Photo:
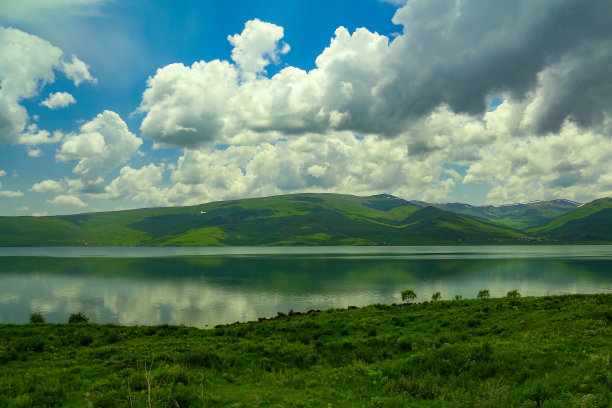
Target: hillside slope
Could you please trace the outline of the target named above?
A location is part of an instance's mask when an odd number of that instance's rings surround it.
[[[493,206],[489,205],[476,206],[462,203],[429,203],[416,201],[411,202],[422,207],[431,206],[447,211],[497,223],[512,228],[522,230],[539,227],[547,224],[557,218],[579,207],[580,203],[568,200],[558,199],[559,200],[541,201]]]
[[[130,245],[150,246],[269,245],[406,245],[514,243],[526,237],[522,232],[430,207],[422,208],[405,200],[384,194],[366,197],[336,194],[294,194],[280,196],[209,203],[190,207],[158,208],[47,217],[0,217],[0,246],[64,246],[97,245],[117,246]]]
[[[564,241],[573,242],[612,242],[612,198],[603,198],[584,205],[554,220],[541,228],[533,229],[532,232],[540,235]]]

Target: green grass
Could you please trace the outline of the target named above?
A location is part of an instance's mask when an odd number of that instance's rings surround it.
[[[0,325],[0,406],[13,407],[49,406],[142,407],[528,407],[609,407],[612,403],[612,373],[610,362],[612,347],[612,295],[568,295],[555,297],[444,301],[398,307],[375,305],[361,309],[333,310],[205,330],[175,326],[126,327],[83,323],[61,324]]]

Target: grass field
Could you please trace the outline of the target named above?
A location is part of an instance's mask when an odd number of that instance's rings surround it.
[[[612,403],[612,369],[609,362],[612,349],[612,294],[601,295],[571,295],[551,297],[443,301],[399,306],[375,305],[360,309],[330,310],[295,316],[288,315],[271,320],[238,324],[206,330],[176,326],[127,327],[84,323],[56,324],[0,325],[0,407],[41,407],[45,406],[96,407],[610,407]]]

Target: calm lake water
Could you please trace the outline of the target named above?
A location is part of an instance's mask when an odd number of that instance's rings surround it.
[[[411,288],[415,290],[419,301],[428,300],[434,292],[440,291],[444,300],[459,294],[466,298],[474,298],[480,289],[488,289],[493,297],[504,296],[509,290],[518,289],[523,296],[612,292],[612,246],[500,246],[446,247],[379,247],[219,248],[0,248],[0,323],[26,323],[31,312],[41,312],[49,322],[66,322],[71,313],[82,311],[94,322],[133,325],[171,323],[201,327],[273,316],[279,311],[339,308],[372,304],[400,302],[400,290]]]

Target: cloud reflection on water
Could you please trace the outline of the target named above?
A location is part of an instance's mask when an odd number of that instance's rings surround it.
[[[25,323],[32,312],[42,312],[50,322],[66,322],[71,313],[82,311],[95,322],[133,325],[170,323],[197,326],[252,320],[275,315],[277,311],[342,308],[352,305],[361,306],[374,303],[400,302],[399,292],[410,287],[418,294],[418,301],[428,300],[433,292],[440,291],[444,300],[460,294],[465,298],[474,298],[480,289],[488,289],[493,297],[504,296],[509,290],[516,289],[524,296],[570,293],[612,292],[612,259],[591,258],[569,259],[521,257],[506,259],[480,259],[456,257],[445,259],[420,259],[400,257],[380,257],[286,256],[269,254],[265,256],[187,256],[171,258],[88,258],[2,257],[0,269],[0,322]]]

